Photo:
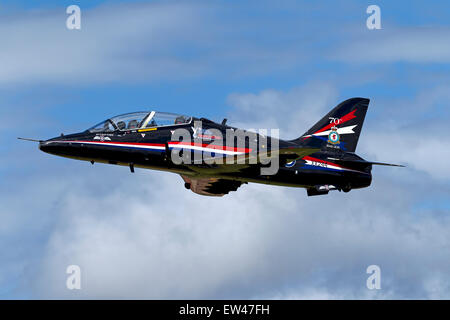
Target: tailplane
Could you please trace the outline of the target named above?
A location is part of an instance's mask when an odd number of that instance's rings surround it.
[[[381,162],[367,161],[361,158],[359,159],[344,159],[334,158],[328,157],[328,159],[340,164],[351,166],[356,165],[364,165],[362,166],[369,165],[375,165],[388,166],[401,167],[405,167],[405,165],[388,163]],[[357,157],[356,154],[355,157]]]

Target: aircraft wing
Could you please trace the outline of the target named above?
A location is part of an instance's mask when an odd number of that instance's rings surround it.
[[[284,166],[286,164],[295,160],[297,160],[321,150],[318,148],[301,147],[295,146],[293,147],[281,148],[281,149],[269,151],[263,155],[260,153],[255,151],[239,155],[229,156],[224,158],[223,161],[224,164],[228,164],[228,167],[233,167],[234,164],[237,170],[248,167],[248,165],[259,165],[263,164],[268,161],[264,162],[264,157],[278,157],[280,162],[280,166]]]
[[[279,149],[280,166],[282,166],[292,161],[301,159],[306,156],[310,155],[316,152],[320,151],[321,150],[317,148],[297,147],[291,147],[287,148]]]
[[[231,191],[236,191],[243,183],[239,181],[225,179],[215,178],[193,178],[183,175],[181,175],[185,183],[186,188],[188,188],[195,193],[206,196],[222,196],[229,193]]]

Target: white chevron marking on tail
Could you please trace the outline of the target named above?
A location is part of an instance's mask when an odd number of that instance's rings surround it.
[[[358,125],[351,125],[353,126],[349,126],[340,128],[337,129],[337,133],[341,135],[344,134],[351,134],[356,133],[352,130]],[[328,136],[329,134],[332,130],[328,130],[326,131],[320,132],[316,134],[309,135],[303,136],[305,137],[318,136]]]

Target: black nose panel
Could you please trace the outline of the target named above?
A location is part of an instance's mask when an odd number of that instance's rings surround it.
[[[57,150],[60,148],[60,144],[56,142],[49,140],[45,141],[43,141],[39,143],[39,149],[44,152],[48,153],[57,154]]]
[[[46,152],[47,146],[45,141],[41,141],[39,144],[39,149],[44,152]]]

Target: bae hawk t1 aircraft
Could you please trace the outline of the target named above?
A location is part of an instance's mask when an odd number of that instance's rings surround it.
[[[186,188],[198,194],[208,196],[222,196],[238,189],[242,184],[255,183],[305,188],[308,196],[328,194],[332,190],[347,192],[351,190],[370,186],[372,178],[371,171],[373,165],[402,166],[393,164],[367,161],[355,154],[355,151],[369,103],[369,99],[361,98],[351,98],[339,104],[301,136],[293,140],[284,140],[256,133],[245,137],[228,137],[227,133],[239,130],[226,124],[226,118],[220,124],[207,119],[162,112],[150,111],[129,113],[108,119],[83,132],[60,136],[47,140],[20,139],[39,142],[39,149],[50,154],[85,161],[128,166],[133,173],[135,167],[173,172],[180,175]],[[264,152],[277,162],[277,172],[270,174],[264,174],[262,169],[269,165],[261,160]],[[173,139],[173,134],[183,128],[189,135],[187,140]],[[173,160],[176,155],[181,155],[182,159],[197,159],[194,161],[177,162]],[[211,158],[227,160],[211,162]]]

